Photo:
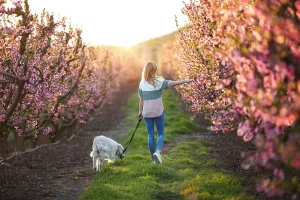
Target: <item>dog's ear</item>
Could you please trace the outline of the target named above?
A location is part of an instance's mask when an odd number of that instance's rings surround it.
[[[122,152],[124,149],[122,145],[120,144],[117,145],[118,150],[122,153]]]
[[[124,152],[124,149],[122,145],[120,144],[118,144],[117,147],[116,156],[117,154],[118,158],[123,159],[125,156],[123,150]]]

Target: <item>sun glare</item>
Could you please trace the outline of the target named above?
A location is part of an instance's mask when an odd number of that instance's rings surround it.
[[[73,26],[77,26],[83,29],[83,38],[85,43],[89,45],[103,45],[126,46],[132,46],[140,42],[166,34],[170,33],[176,30],[175,15],[178,17],[180,26],[187,19],[181,13],[181,9],[184,5],[182,0],[116,0],[112,1],[102,0],[41,0],[29,0],[29,3],[33,12],[40,13],[44,7],[46,10],[54,13],[56,17],[67,17]]]

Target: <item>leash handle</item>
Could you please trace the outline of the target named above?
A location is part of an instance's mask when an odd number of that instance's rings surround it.
[[[132,135],[130,139],[127,143],[126,146],[121,154],[122,156],[124,154],[128,147],[131,142],[132,141],[138,127],[142,119],[143,118],[139,118],[138,122],[136,126],[135,130]]]

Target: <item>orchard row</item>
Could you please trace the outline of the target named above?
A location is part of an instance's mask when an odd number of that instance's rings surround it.
[[[40,15],[32,14],[27,0],[23,1],[18,0],[0,4],[0,136],[2,155],[7,155],[7,139],[10,134],[21,137],[25,140],[30,139],[34,140],[42,134],[48,135],[53,138],[65,127],[69,127],[78,122],[85,123],[89,118],[90,114],[105,103],[109,102],[114,92],[119,89],[121,67],[124,63],[123,55],[116,49],[101,47],[91,47],[84,44],[81,37],[82,31],[69,25],[66,18],[55,19],[54,15],[44,10]]]
[[[245,142],[251,141],[256,144],[257,152],[247,155],[243,163],[243,168],[256,167],[263,167],[273,172],[273,176],[262,181],[257,190],[265,192],[269,195],[282,195],[286,192],[296,195],[300,193],[299,175],[300,165],[300,122],[299,118],[300,106],[300,0],[266,0],[262,1],[244,0],[240,1],[236,0],[191,0],[189,4],[185,4],[182,12],[189,18],[184,27],[180,27],[176,42],[165,46],[164,53],[165,58],[164,62],[174,77],[179,78],[189,78],[195,80],[191,84],[178,89],[189,106],[190,110],[196,114],[202,114],[213,123],[211,130],[218,132],[228,132],[237,129],[237,135],[244,138]]]

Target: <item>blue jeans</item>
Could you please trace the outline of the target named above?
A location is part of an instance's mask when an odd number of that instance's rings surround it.
[[[164,141],[164,111],[160,116],[153,118],[144,118],[145,123],[146,125],[148,136],[148,146],[151,156],[152,160],[153,158],[153,154],[154,154],[156,149],[159,149],[161,152],[162,150],[162,149]],[[156,125],[157,133],[158,131],[158,136],[156,144],[156,148],[155,147],[155,143],[154,128],[154,124]]]

